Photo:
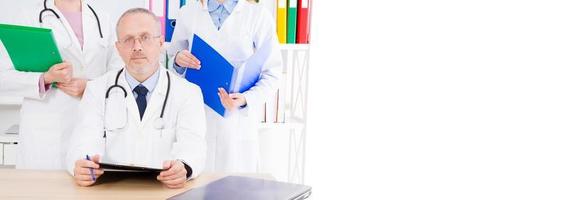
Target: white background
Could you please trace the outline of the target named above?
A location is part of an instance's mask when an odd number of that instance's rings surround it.
[[[322,0],[314,2],[311,51],[306,183],[314,187],[313,199],[569,199],[569,176],[569,5],[565,1],[539,0],[487,0],[469,1],[443,0],[355,1]],[[31,2],[0,0],[0,21],[6,20],[6,13],[18,12],[7,5]],[[119,10],[128,7],[117,0],[97,0],[92,3]]]
[[[308,149],[306,182],[314,187],[314,199],[569,199],[569,6],[567,1],[535,0],[491,0],[461,1],[451,0],[347,1],[314,1],[310,73]]]

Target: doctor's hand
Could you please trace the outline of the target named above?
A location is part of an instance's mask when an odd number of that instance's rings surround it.
[[[199,70],[201,67],[201,62],[193,55],[187,50],[182,50],[176,54],[175,59],[176,64],[182,67],[197,69]]]
[[[247,102],[246,101],[245,97],[240,93],[235,93],[229,94],[222,88],[218,88],[218,94],[225,109],[232,111],[233,111],[242,106],[245,106]]]
[[[103,169],[99,169],[99,165],[98,164],[100,160],[100,155],[96,155],[91,157],[91,161],[82,159],[75,162],[74,174],[74,178],[76,183],[81,186],[89,186],[95,183],[95,182],[92,178],[91,171],[91,167],[96,179],[104,173]]]
[[[186,176],[187,172],[182,162],[178,160],[171,160],[167,161],[164,161],[163,166],[164,171],[161,172],[157,178],[157,180],[161,181],[164,184],[169,188],[179,188],[183,187],[186,182],[187,177]]]
[[[71,96],[81,98],[83,94],[86,87],[87,80],[85,79],[76,78],[72,78],[71,81],[64,83],[57,83],[57,88],[62,90],[65,93]]]
[[[73,72],[72,69],[72,64],[66,61],[63,62],[52,66],[51,66],[48,71],[43,74],[44,81],[46,84],[50,84],[54,82],[67,82],[71,81]]]

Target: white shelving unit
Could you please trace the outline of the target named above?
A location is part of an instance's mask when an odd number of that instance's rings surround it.
[[[289,135],[288,153],[287,180],[289,182],[303,184],[304,182],[305,157],[307,113],[307,98],[309,59],[309,44],[282,44],[281,48],[283,59],[283,74],[284,88],[279,89],[284,91],[285,97],[284,101],[285,123],[261,123],[259,127],[260,130],[270,129],[285,130]]]
[[[14,97],[4,96],[0,96],[0,105],[21,105],[23,98],[21,97]]]

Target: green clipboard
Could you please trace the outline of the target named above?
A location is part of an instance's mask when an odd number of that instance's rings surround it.
[[[0,24],[0,40],[3,44],[10,57],[15,69],[19,71],[32,72],[46,72],[51,66],[62,62],[62,59],[53,36],[52,30],[50,29],[23,26],[4,24]]]

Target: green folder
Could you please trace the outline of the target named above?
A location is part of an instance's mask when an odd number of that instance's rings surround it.
[[[62,60],[53,36],[52,30],[50,29],[4,24],[0,24],[0,41],[2,42],[10,57],[15,69],[19,71],[34,72],[46,72],[51,66],[62,62]]]
[[[287,21],[287,40],[286,40],[288,44],[292,44],[296,43],[296,39],[297,19],[297,0],[288,0]]]

